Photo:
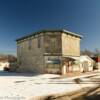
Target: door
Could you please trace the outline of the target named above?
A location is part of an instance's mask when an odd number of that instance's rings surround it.
[[[88,71],[88,63],[89,62],[85,61],[83,63],[83,70],[84,72]]]

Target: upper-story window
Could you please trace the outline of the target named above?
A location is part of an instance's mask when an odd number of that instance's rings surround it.
[[[30,50],[32,47],[32,42],[31,38],[28,42],[28,49]]]
[[[18,43],[17,47],[18,51],[20,49],[20,45]]]
[[[19,43],[17,46],[17,54],[20,55],[21,53],[21,45]]]
[[[52,52],[56,52],[56,48],[57,48],[56,44],[57,42],[55,37],[52,37],[51,40],[51,50]]]
[[[46,35],[45,38],[45,49],[47,53],[54,53],[59,52],[57,50],[59,46],[60,45],[56,43],[59,42],[57,40],[57,36],[53,34],[49,34],[51,35]]]
[[[38,36],[38,48],[42,47],[41,46],[41,38],[42,37]]]

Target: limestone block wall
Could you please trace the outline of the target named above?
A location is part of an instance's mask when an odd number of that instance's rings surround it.
[[[68,34],[62,33],[62,54],[66,56],[80,56],[80,38],[73,36]]]
[[[43,36],[42,35],[38,35],[38,36],[33,37],[29,39],[27,39],[24,41],[18,44],[17,53],[18,57],[18,61],[20,65],[19,69],[17,70],[20,71],[24,71],[39,72],[43,72],[44,70],[43,66],[44,68],[44,59],[43,55],[44,51],[43,42]],[[40,37],[39,43],[40,41],[40,47],[38,47],[38,37]]]

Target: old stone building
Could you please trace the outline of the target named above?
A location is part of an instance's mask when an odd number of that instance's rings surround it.
[[[80,42],[81,36],[75,33],[64,30],[42,30],[23,37],[16,40],[17,44],[17,54],[19,66],[18,71],[28,71],[33,72],[50,73],[62,73],[63,69],[64,60],[65,61],[72,57],[76,57],[80,56]]]

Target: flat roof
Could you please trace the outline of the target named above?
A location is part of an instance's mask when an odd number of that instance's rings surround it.
[[[71,35],[81,38],[84,36],[77,34],[73,32],[68,31],[64,29],[51,30],[50,29],[48,30],[43,30],[35,32],[32,33],[23,37],[16,39],[16,41],[18,41],[28,38],[32,36],[34,36],[41,33],[52,32],[61,32]]]

